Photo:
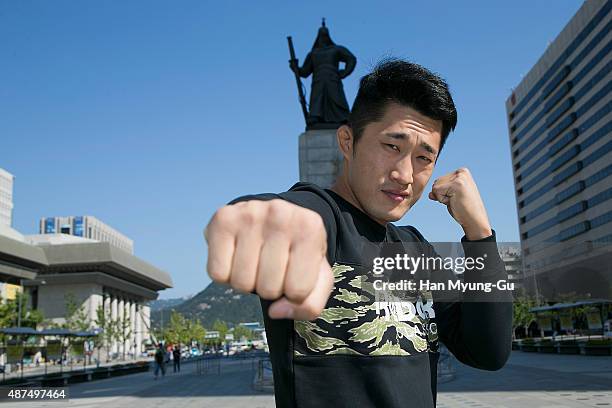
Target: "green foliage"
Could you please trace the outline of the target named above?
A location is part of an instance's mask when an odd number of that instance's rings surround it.
[[[200,322],[195,319],[188,320],[180,313],[175,310],[172,310],[170,322],[163,332],[165,340],[173,344],[190,344],[192,340],[203,342],[205,337],[206,331]]]
[[[186,320],[184,316],[176,311],[177,310],[172,310],[170,321],[165,331],[165,340],[173,344],[178,344],[185,341],[188,336],[188,332],[189,328]]]
[[[86,311],[84,307],[81,304],[80,306],[74,294],[70,292],[65,295],[66,322],[63,327],[71,330],[80,331],[87,331],[90,326],[90,321]]]
[[[95,339],[95,343],[97,348],[106,347],[107,351],[107,361],[109,358],[110,346],[114,340],[118,340],[119,330],[119,321],[113,321],[111,317],[107,313],[103,305],[99,305],[96,311],[96,318],[94,322],[97,328],[102,330],[100,334]]]
[[[531,322],[535,320],[535,315],[528,311],[537,305],[534,299],[525,296],[521,296],[514,299],[513,306],[513,329],[516,329],[518,327],[527,327]]]
[[[228,328],[227,323],[218,319],[213,323],[212,330],[214,331],[218,331],[219,333],[219,340],[224,341],[227,333],[229,329]]]
[[[125,343],[129,340],[132,335],[131,322],[129,312],[129,308],[126,308],[124,304],[124,309],[121,317],[117,319],[116,323],[117,323],[118,332],[117,337],[123,346],[123,359],[125,359],[126,349]]]
[[[612,338],[602,338],[598,339],[589,339],[586,343],[587,346],[591,345],[596,346],[612,346]]]
[[[253,331],[248,328],[244,326],[239,325],[233,328],[234,339],[238,341],[239,340],[243,337],[247,340],[252,340],[254,336]]]
[[[27,293],[18,292],[15,299],[7,299],[3,301],[0,296],[0,327],[16,327],[18,323],[19,302],[21,298],[21,327],[30,327],[36,329],[38,324],[44,321],[44,317],[41,311],[35,309],[33,310],[28,309],[28,297]],[[0,333],[0,341],[4,341],[4,335]]]
[[[206,331],[199,320],[194,319],[191,321],[190,330],[190,340],[194,340],[200,343],[203,343],[205,339]]]

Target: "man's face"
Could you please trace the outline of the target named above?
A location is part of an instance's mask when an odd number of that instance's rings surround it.
[[[425,116],[410,107],[390,102],[382,121],[367,124],[357,144],[353,144],[354,154],[344,154],[347,161],[347,181],[354,197],[363,211],[380,224],[399,220],[416,202],[420,197],[432,174],[441,142],[442,122]]]

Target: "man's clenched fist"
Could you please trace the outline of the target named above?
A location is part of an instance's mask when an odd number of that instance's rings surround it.
[[[430,199],[446,205],[448,210],[451,215],[462,227],[468,240],[477,240],[490,236],[492,232],[485,208],[476,184],[467,168],[461,168],[453,172],[440,177],[433,182],[432,190],[429,194]]]
[[[250,200],[224,206],[217,210],[203,232],[208,245],[207,272],[215,282],[226,283],[235,289],[245,292],[256,292],[262,299],[277,300],[270,305],[269,314],[270,318],[284,318],[298,320],[313,320],[319,316],[326,304],[333,286],[333,275],[326,257],[327,247],[327,235],[321,216],[313,211],[280,199],[266,201]]]

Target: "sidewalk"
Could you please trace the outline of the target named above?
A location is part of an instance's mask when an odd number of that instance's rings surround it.
[[[498,371],[492,372],[474,369],[460,364],[456,366],[456,379],[438,386],[438,408],[473,407],[483,408],[574,407],[612,407],[612,357],[598,356],[562,355],[513,351],[509,360],[505,367]]]
[[[58,402],[42,401],[2,402],[1,407],[6,408],[72,407],[101,407],[126,408],[143,407],[184,408],[275,408],[273,393],[254,391],[253,384],[256,364],[250,360],[224,359],[221,362],[220,374],[213,373],[197,374],[194,362],[185,361],[181,363],[181,372],[173,373],[172,363],[166,367],[166,375],[154,381],[153,370],[147,372],[71,385],[69,389],[69,401]]]
[[[438,385],[438,408],[505,408],[612,407],[612,357],[543,354],[514,351],[506,367],[494,372],[474,369],[460,364],[456,365],[456,376],[454,380]],[[157,380],[153,380],[153,371],[71,385],[69,402],[56,403],[47,401],[3,403],[2,408],[75,407],[96,407],[133,408],[138,406],[171,408],[175,407],[198,408],[204,407],[217,408],[274,408],[274,395],[270,392],[256,391],[253,386],[257,365],[253,360],[242,360],[222,358],[220,370],[213,369],[198,375],[194,362],[182,361],[180,373],[173,373],[171,365],[167,367],[166,376]]]

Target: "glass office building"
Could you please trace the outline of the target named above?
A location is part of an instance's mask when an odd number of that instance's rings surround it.
[[[532,289],[552,300],[562,300],[573,292],[578,297],[610,297],[612,293],[612,260],[610,256],[612,243],[612,101],[610,97],[612,60],[609,53],[612,46],[611,19],[612,0],[585,2],[507,99],[506,105],[524,270]]]

